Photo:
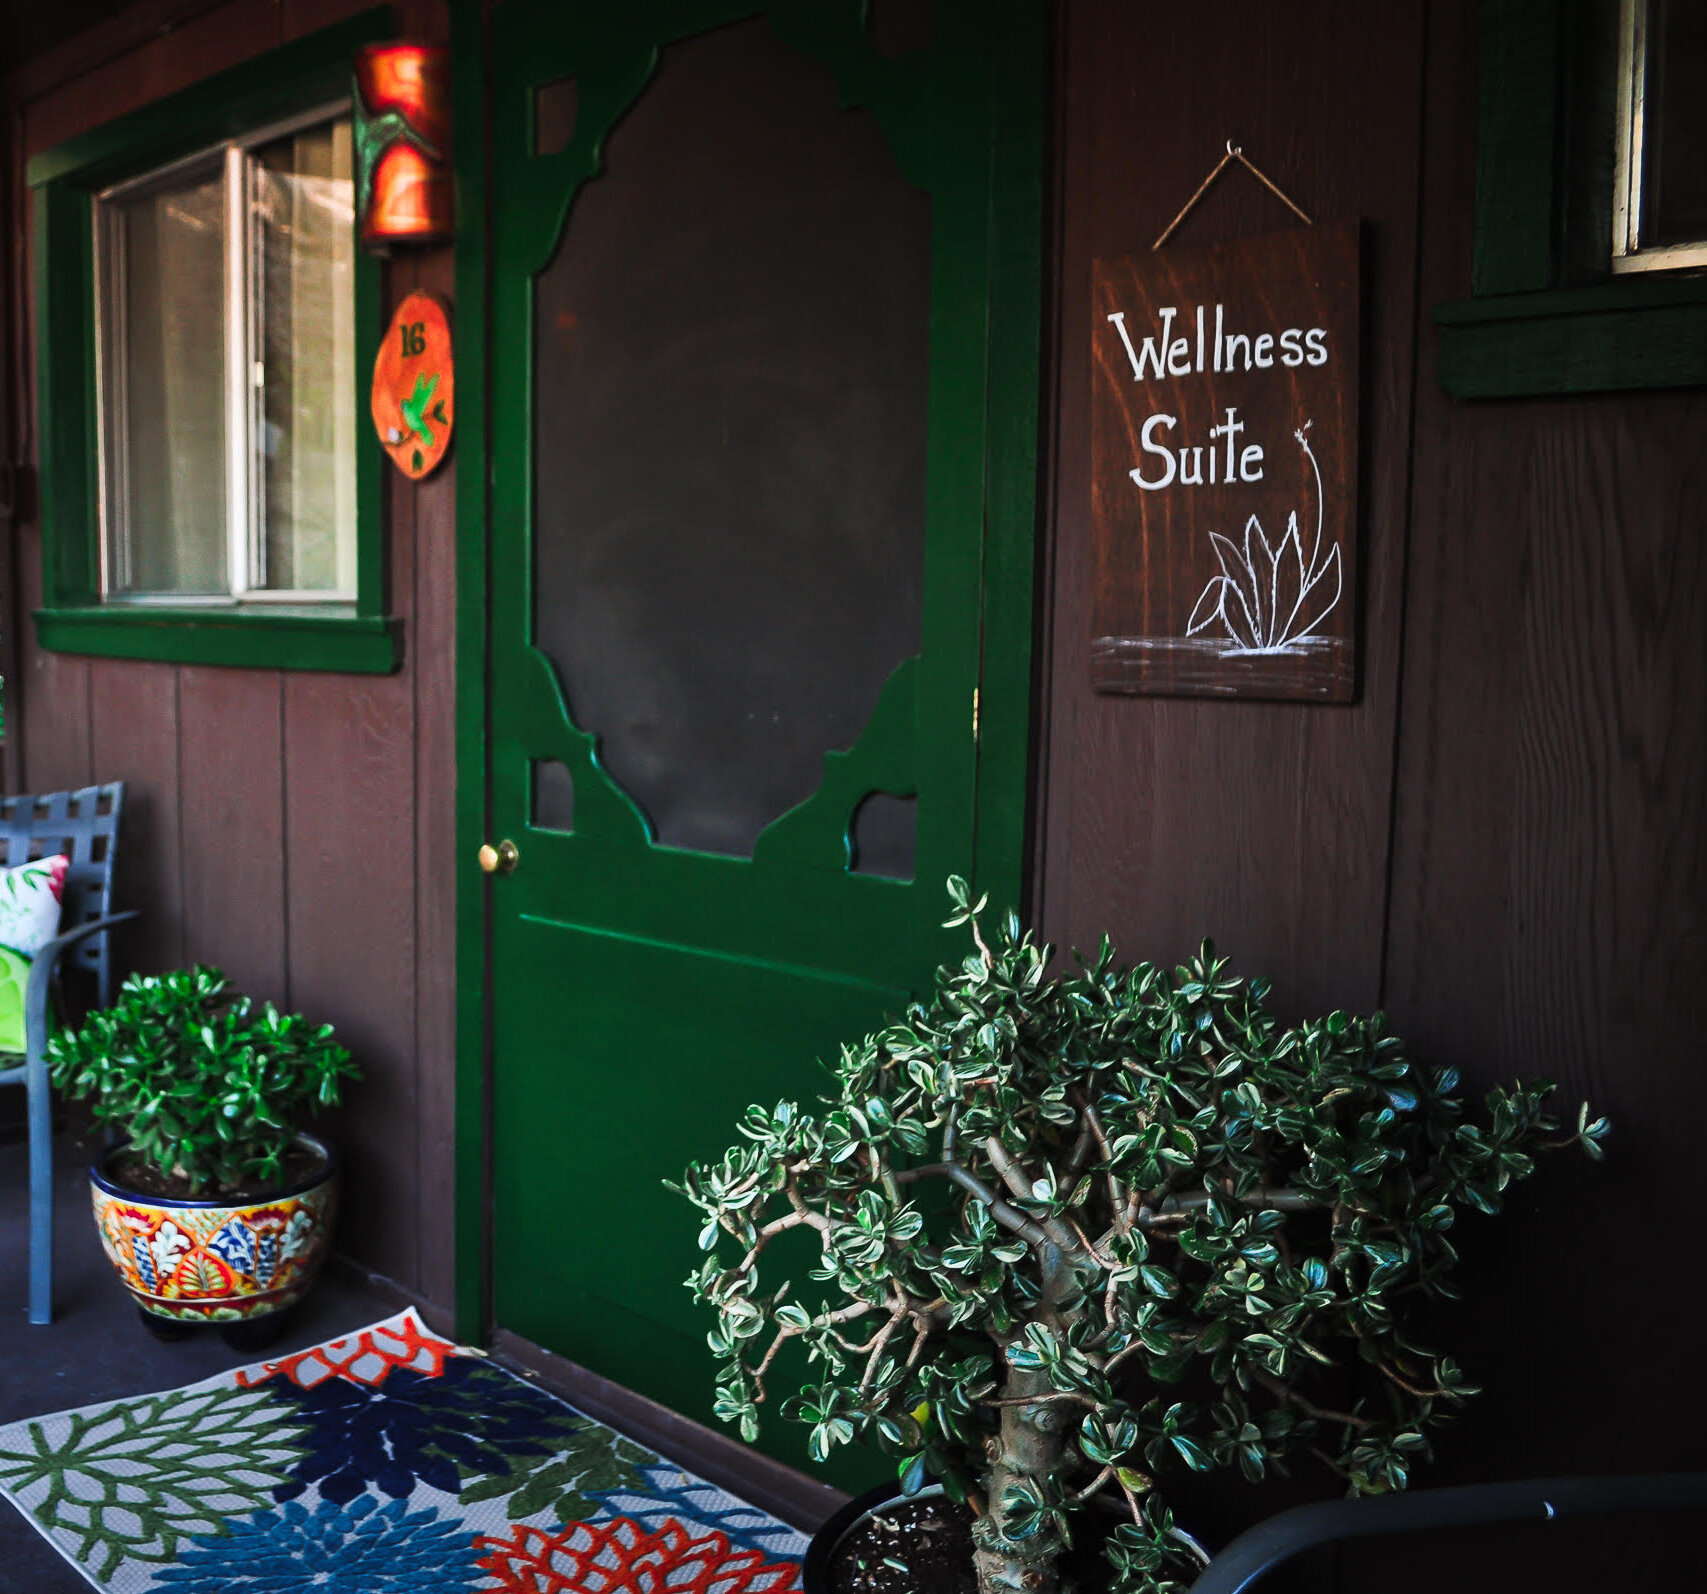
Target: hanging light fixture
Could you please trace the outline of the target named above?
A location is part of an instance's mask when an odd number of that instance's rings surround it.
[[[357,52],[353,114],[361,239],[367,250],[384,254],[398,243],[430,243],[450,240],[455,226],[451,167],[450,52],[446,47],[404,42],[370,45]]]

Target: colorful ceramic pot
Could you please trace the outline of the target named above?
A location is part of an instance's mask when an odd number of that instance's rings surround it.
[[[103,1244],[122,1281],[145,1313],[182,1324],[233,1323],[284,1311],[304,1294],[328,1252],[337,1197],[337,1166],[330,1148],[314,1136],[298,1133],[296,1145],[315,1154],[319,1165],[309,1178],[280,1194],[248,1201],[186,1200],[135,1193],[112,1180],[107,1171],[124,1147],[109,1150],[91,1171],[93,1209]]]

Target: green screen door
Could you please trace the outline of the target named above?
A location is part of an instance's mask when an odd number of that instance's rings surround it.
[[[662,1184],[730,1143],[747,1102],[817,1094],[821,1060],[900,1009],[958,944],[940,928],[951,871],[1010,901],[1018,891],[1023,834],[1036,381],[1038,53],[1002,6],[622,4],[503,1],[491,32],[488,822],[483,839],[514,844],[490,886],[491,1280],[496,1322],[689,1414],[710,1412],[708,1328],[681,1284],[695,1262],[695,1213]]]

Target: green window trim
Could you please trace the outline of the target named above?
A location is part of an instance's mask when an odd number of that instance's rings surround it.
[[[1481,0],[1475,228],[1471,299],[1436,306],[1438,375],[1444,390],[1459,398],[1499,398],[1693,386],[1707,383],[1707,276],[1647,274],[1614,278],[1611,271],[1616,0]]]
[[[358,248],[355,257],[357,592],[354,604],[232,606],[109,603],[101,601],[92,196],[114,183],[350,93],[356,49],[395,35],[390,7],[380,6],[205,80],[182,92],[80,134],[28,161],[25,174],[34,199],[38,422],[44,601],[34,617],[40,645],[49,650],[123,658],[356,673],[390,673],[401,661],[401,622],[387,617],[385,500],[381,453],[359,434],[367,408],[365,382],[383,333],[381,263]]]
[[[363,673],[390,673],[401,661],[401,623],[398,619],[355,614],[349,606],[327,607],[330,612],[297,608],[213,613],[155,605],[112,605],[39,609],[34,615],[40,645],[50,650],[98,656],[200,664]]]

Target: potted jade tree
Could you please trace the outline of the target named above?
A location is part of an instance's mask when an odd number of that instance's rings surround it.
[[[1375,1015],[1283,1025],[1264,1008],[1265,984],[1236,978],[1211,948],[1179,970],[1118,966],[1108,944],[1072,978],[1049,975],[1050,952],[1012,919],[987,943],[963,881],[952,880],[953,925],[969,925],[976,950],[899,1023],[843,1049],[823,1110],[751,1107],[722,1160],[690,1167],[681,1190],[702,1212],[704,1262],[687,1284],[718,1316],[709,1339],[721,1363],[715,1409],[751,1440],[783,1367],[804,1368],[804,1387],[780,1409],[808,1426],[813,1457],[858,1439],[890,1454],[905,1494],[930,1493],[847,1532],[839,1549],[816,1543],[808,1565],[826,1590],[949,1588],[932,1545],[959,1531],[965,1585],[986,1594],[1055,1594],[1073,1539],[1101,1544],[1104,1587],[1128,1594],[1184,1589],[1203,1555],[1174,1522],[1166,1500],[1169,1473],[1234,1471],[1255,1482],[1305,1452],[1321,1458],[1354,1494],[1399,1490],[1430,1456],[1432,1431],[1475,1392],[1456,1360],[1419,1342],[1417,1303],[1453,1294],[1453,1226],[1463,1212],[1494,1213],[1543,1148],[1576,1144],[1595,1157],[1608,1126],[1583,1110],[1561,1131],[1546,1082],[1493,1089],[1472,1115],[1451,1071],[1415,1062]],[[919,1556],[936,1556],[931,1572],[904,1577]]]
[[[328,1145],[299,1126],[305,1112],[333,1105],[356,1070],[328,1024],[317,1026],[236,992],[218,969],[199,966],[158,975],[131,975],[112,1006],[51,1039],[46,1054],[58,1089],[89,1101],[94,1118],[121,1136],[91,1170],[94,1212],[104,1246],[151,1332],[170,1339],[202,1323],[220,1325],[232,1343],[252,1347],[270,1340],[327,1255],[337,1198],[337,1163]]]

